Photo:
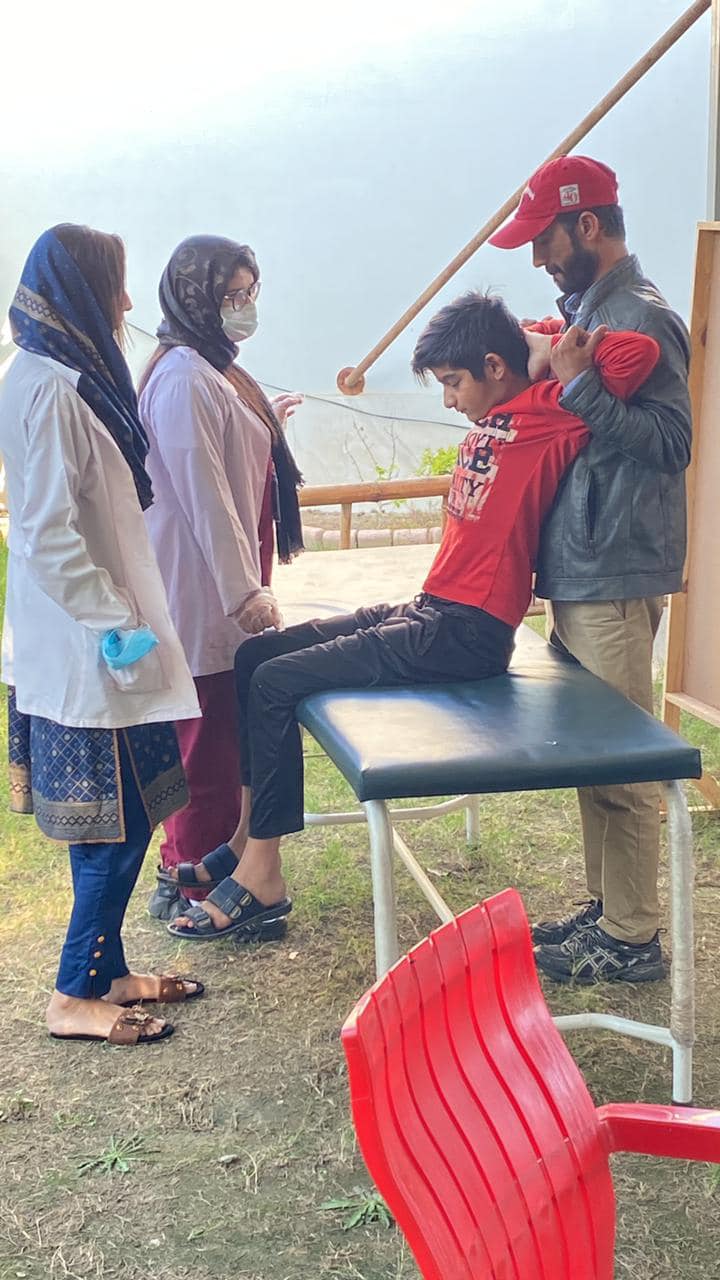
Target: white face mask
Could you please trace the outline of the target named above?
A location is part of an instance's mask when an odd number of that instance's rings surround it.
[[[231,303],[223,303],[220,310],[222,326],[225,333],[233,342],[240,342],[252,336],[258,327],[257,309],[254,301],[249,301],[239,310],[234,310]]]

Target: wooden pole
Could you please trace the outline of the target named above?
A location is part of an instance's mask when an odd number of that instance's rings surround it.
[[[305,486],[298,491],[300,507],[304,508],[327,505],[338,505],[343,506],[361,502],[378,502],[389,500],[446,496],[449,490],[451,478],[450,474],[430,477],[417,477],[401,480],[360,482],[346,484],[315,486]]]
[[[364,374],[428,303],[489,238],[516,208],[527,185],[527,181],[521,185],[440,273],[371,350],[356,366],[344,369],[338,374],[337,385],[341,392],[348,394],[359,394],[364,388]],[[570,152],[593,128],[710,7],[712,0],[694,0],[687,10],[633,66],[545,159],[544,164]],[[718,0],[713,0],[717,11]]]
[[[342,502],[341,507],[340,542],[340,549],[350,549],[351,545],[352,527],[352,503],[348,502]]]
[[[693,448],[691,462],[686,474],[688,545],[682,589],[670,599],[662,713],[664,722],[679,733],[681,711],[687,711],[710,723],[719,724],[720,711],[696,703],[685,694],[685,668],[688,632],[688,588],[693,572],[693,544],[696,536],[695,523],[695,501],[700,435],[704,421],[707,342],[714,268],[720,236],[720,223],[699,224],[698,233],[690,330],[692,345],[689,385],[693,424]],[[713,812],[720,812],[720,784],[710,775],[704,775],[693,783],[709,803]]]
[[[710,85],[709,142],[708,169],[708,209],[707,216],[709,221],[720,221],[720,0],[712,0],[711,72]]]

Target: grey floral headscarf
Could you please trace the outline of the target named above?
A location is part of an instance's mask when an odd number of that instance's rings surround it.
[[[183,241],[174,252],[161,278],[158,295],[164,318],[156,333],[162,347],[188,346],[194,349],[219,371],[229,377],[241,397],[265,424],[270,432],[273,470],[273,504],[278,556],[281,563],[287,563],[303,549],[302,527],[297,493],[302,477],[271,404],[257,382],[235,362],[239,346],[227,337],[222,326],[220,307],[230,280],[239,266],[247,266],[258,279],[257,261],[250,248],[227,239],[211,236],[193,236]]]
[[[220,371],[224,371],[238,356],[238,345],[229,339],[223,329],[220,314],[220,307],[230,280],[239,266],[248,265],[257,277],[257,268],[253,252],[249,247],[221,237],[200,235],[187,238],[174,251],[160,281],[159,298],[164,320],[156,332],[162,346],[191,346]]]

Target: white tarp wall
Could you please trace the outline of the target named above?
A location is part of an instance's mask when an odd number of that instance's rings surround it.
[[[139,327],[152,332],[158,322],[157,281],[171,249],[187,234],[212,231],[251,243],[258,254],[263,278],[259,331],[242,355],[262,383],[334,397],[337,370],[357,361],[535,165],[684,8],[684,0],[449,0],[440,6],[430,0],[308,0],[301,6],[221,3],[102,6],[79,0],[60,6],[15,6],[0,48],[0,82],[5,105],[0,152],[3,230],[0,246],[0,313],[9,303],[27,248],[46,226],[68,219],[120,232],[129,248],[129,283]],[[582,148],[618,169],[632,247],[681,313],[687,313],[696,220],[704,217],[710,21],[706,16],[595,130]],[[308,399],[292,432],[308,481],[352,480],[397,456],[400,475],[412,470],[421,451],[456,438],[453,430],[416,425],[416,419],[443,420],[436,391],[417,392],[408,359],[425,314],[399,339],[368,377],[368,395],[334,409]],[[532,269],[528,248],[508,254],[485,247],[442,293],[438,305],[470,286],[495,287],[521,316],[545,314],[553,309],[553,282]],[[361,418],[362,408],[394,418],[393,439],[386,418]]]
[[[377,480],[381,478],[406,478],[416,475],[425,449],[433,451],[458,442],[467,429],[466,420],[443,408],[439,394],[431,398],[424,391],[368,392],[358,397],[346,397],[337,392],[304,390],[305,400],[288,422],[288,438],[299,466],[310,484],[335,484]],[[149,336],[131,327],[131,345],[127,355],[136,380],[154,346]],[[268,397],[277,393],[279,387],[263,384]]]

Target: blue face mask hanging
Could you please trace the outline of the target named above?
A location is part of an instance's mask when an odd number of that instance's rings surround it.
[[[132,630],[113,629],[104,635],[101,646],[102,655],[108,667],[112,670],[118,670],[136,663],[158,645],[158,639],[149,627],[145,626]]]

